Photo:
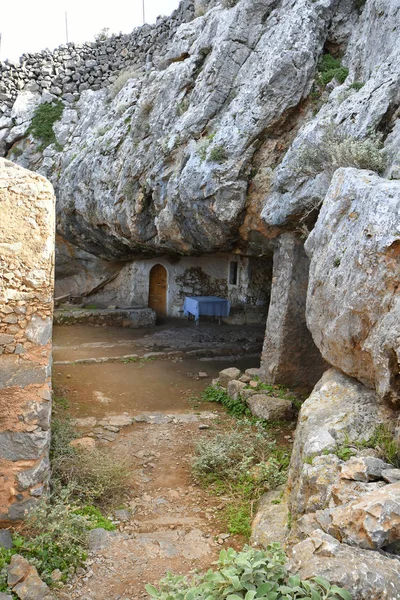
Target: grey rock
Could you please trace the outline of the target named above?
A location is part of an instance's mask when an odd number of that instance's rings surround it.
[[[377,480],[382,478],[384,469],[390,469],[390,465],[379,458],[371,457],[352,457],[341,466],[341,472],[340,476],[345,479],[349,479],[357,481],[363,481],[365,482]]]
[[[274,253],[271,295],[261,362],[262,379],[267,382],[291,385],[301,383],[308,385],[314,385],[318,381],[326,367],[306,325],[305,313],[309,266],[309,260],[305,254],[302,242],[296,234],[285,233],[279,237],[278,247]]]
[[[7,529],[0,529],[0,547],[7,549],[11,549],[13,545],[12,537],[11,532]]]
[[[400,481],[400,469],[388,468],[389,469],[384,469],[381,474],[384,481],[388,483],[394,483],[398,481]]]
[[[353,546],[375,550],[400,541],[400,481],[394,484],[390,484],[371,492],[352,502],[335,508],[316,512],[316,519],[322,529],[340,541]]]
[[[352,548],[346,544],[342,544],[329,535],[317,530],[307,539],[294,546],[291,552],[291,559],[289,563],[289,568],[292,573],[297,574],[303,579],[318,576],[324,577],[330,582],[348,590],[352,596],[352,600],[397,600],[400,595],[400,575],[399,562],[395,557],[357,548]]]
[[[52,329],[52,320],[50,317],[44,319],[34,314],[31,319],[26,329],[25,333],[28,340],[38,345],[42,346],[47,344],[51,341]]]
[[[107,531],[102,528],[97,528],[89,531],[88,543],[89,549],[93,552],[97,552],[104,549],[109,547],[117,536],[117,533],[112,531]]]
[[[232,380],[228,382],[227,389],[227,393],[232,399],[237,400],[240,396],[242,392],[246,387],[246,383],[241,382],[236,380]]]
[[[308,468],[307,460],[326,452],[333,451],[340,445],[361,441],[371,438],[379,421],[379,414],[376,394],[355,381],[332,368],[326,372],[309,397],[302,405],[299,416],[289,471],[289,487],[291,491],[289,506],[294,515],[304,512],[298,506],[298,496],[302,481],[303,471]]]
[[[257,507],[257,511],[254,519],[252,523],[251,545],[265,548],[270,544],[275,542],[284,543],[289,532],[288,523],[288,508],[287,503],[282,496],[282,490],[279,489],[268,492],[262,496]]]
[[[290,421],[293,417],[293,409],[292,402],[289,400],[274,397],[266,394],[258,393],[247,399],[247,404],[252,414],[256,417],[270,421]]]
[[[116,519],[123,522],[126,522],[130,520],[132,516],[131,511],[126,509],[118,509],[120,510],[115,510],[114,513]]]
[[[228,383],[233,380],[239,379],[240,375],[241,375],[241,371],[235,367],[225,369],[219,373],[219,384],[223,387],[227,387]]]
[[[374,173],[352,169],[339,169],[335,175],[325,200],[315,228],[305,244],[311,259],[307,305],[307,323],[322,354],[328,362],[377,391],[379,397],[396,402],[398,394],[396,383],[397,364],[400,358],[400,295],[398,290],[399,270],[397,251],[400,240],[400,183],[381,178]]]
[[[50,439],[49,432],[39,430],[32,433],[15,432],[7,431],[0,432],[0,454],[4,459],[12,461],[27,460],[35,460],[41,458],[44,451],[48,446]]]
[[[34,467],[25,471],[21,471],[17,473],[17,477],[18,485],[20,490],[25,490],[45,481],[49,478],[50,472],[50,463],[49,458],[45,457]]]

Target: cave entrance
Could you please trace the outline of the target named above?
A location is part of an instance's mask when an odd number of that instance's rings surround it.
[[[168,276],[166,268],[160,264],[155,264],[150,271],[149,280],[149,291],[148,306],[155,311],[158,317],[165,317],[167,313],[167,282]]]

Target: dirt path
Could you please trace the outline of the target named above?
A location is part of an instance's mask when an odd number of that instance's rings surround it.
[[[88,365],[75,364],[56,366],[54,372],[55,386],[66,395],[82,436],[95,436],[97,444],[109,447],[110,451],[128,458],[132,466],[132,490],[124,503],[124,510],[116,513],[119,518],[118,531],[114,533],[94,532],[87,570],[80,573],[59,594],[59,599],[106,600],[137,600],[148,597],[144,587],[146,583],[157,583],[167,572],[186,573],[192,570],[209,568],[224,545],[242,547],[243,539],[229,537],[220,518],[224,498],[212,496],[194,484],[191,474],[190,461],[194,443],[202,436],[232,425],[233,421],[217,405],[193,402],[193,397],[208,385],[219,370],[233,363],[178,359],[116,364],[112,363]],[[64,352],[58,351],[60,359],[68,355],[68,343],[73,344],[80,356],[90,357],[92,346],[77,345],[74,333],[63,327],[65,333],[58,331],[58,341]],[[115,416],[134,424],[126,426],[108,425]],[[243,368],[257,366],[257,360],[243,361]],[[116,349],[111,342],[109,351],[115,356]]]

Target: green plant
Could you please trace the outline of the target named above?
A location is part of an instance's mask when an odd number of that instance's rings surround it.
[[[222,163],[227,159],[227,153],[224,147],[220,145],[217,145],[211,149],[211,151],[209,155],[209,160],[213,162]]]
[[[78,506],[72,498],[70,488],[65,488],[58,494],[53,494],[49,501],[42,500],[31,511],[20,533],[14,537],[14,544],[17,552],[26,558],[31,564],[37,568],[40,575],[47,583],[52,584],[51,574],[53,570],[58,569],[63,573],[62,581],[66,580],[68,574],[77,567],[83,564],[87,557],[87,536],[90,529],[90,519],[78,513]]]
[[[364,87],[364,82],[360,82],[356,81],[352,83],[351,83],[349,87],[349,88],[354,89],[357,91],[358,91]]]
[[[53,419],[50,455],[52,470],[52,486],[54,491],[59,493],[66,485],[74,499],[84,503],[94,503],[100,506],[107,506],[117,502],[129,486],[130,473],[127,458],[115,457],[108,449],[100,448],[95,448],[88,451],[71,446],[71,443],[77,436],[72,420],[67,417]]]
[[[208,386],[203,392],[201,396],[203,401],[220,403],[224,406],[229,414],[238,418],[251,415],[250,411],[241,397],[238,397],[236,400],[228,396],[224,388],[217,386]]]
[[[237,552],[231,548],[221,551],[215,570],[210,570],[200,575],[194,575],[190,578],[169,573],[160,583],[159,589],[151,585],[147,585],[146,589],[151,597],[160,600],[293,600],[297,599],[310,600],[351,600],[350,592],[331,584],[323,578],[317,577],[304,582],[297,576],[290,575],[285,566],[288,559],[278,544],[272,544],[265,550],[258,550],[245,546],[242,552]]]
[[[53,127],[54,123],[61,119],[64,108],[63,103],[59,100],[52,102],[46,102],[38,106],[33,117],[30,125],[28,129],[28,133],[32,134],[34,138],[41,140],[42,144],[42,148],[44,148],[51,144],[56,142],[55,134]]]
[[[92,303],[93,304],[85,304],[83,308],[88,309],[96,309],[98,308],[97,305]]]
[[[392,432],[388,426],[384,424],[379,424],[371,438],[358,445],[359,446],[373,448],[377,450],[382,458],[391,464],[396,468],[400,468],[400,449],[394,437]]]
[[[341,263],[341,259],[338,257],[336,257],[333,262],[333,264],[335,267],[339,267]]]
[[[86,505],[76,510],[76,514],[84,516],[88,518],[89,524],[89,529],[102,528],[107,531],[114,531],[116,528],[115,524],[102,514],[99,508],[92,505]]]
[[[347,68],[342,65],[340,61],[329,54],[324,54],[320,60],[317,69],[318,73],[317,77],[317,81],[320,85],[325,86],[333,79],[336,79],[339,83],[343,84],[347,77],[349,72]]]
[[[333,174],[335,170],[341,167],[351,167],[372,170],[381,175],[385,169],[387,160],[382,147],[382,142],[379,136],[371,134],[368,138],[360,139],[341,131],[331,123],[323,131],[318,141],[303,147],[298,156],[298,173],[314,176],[323,172]],[[311,205],[310,211],[314,209],[315,205]]]

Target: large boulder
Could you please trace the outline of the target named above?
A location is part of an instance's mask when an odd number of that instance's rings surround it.
[[[359,383],[334,369],[330,369],[326,372],[309,397],[302,405],[296,431],[289,473],[290,508],[294,517],[302,514],[307,510],[308,498],[319,494],[328,482],[333,483],[339,471],[340,462],[336,456],[331,458],[325,456],[321,457],[322,462],[317,469],[323,472],[314,474],[322,483],[315,483],[311,463],[314,465],[316,457],[336,451],[341,445],[364,441],[372,437],[378,424],[379,416],[376,394]],[[313,502],[314,510],[318,507]]]
[[[316,576],[320,576],[339,586],[348,590],[352,596],[352,600],[397,600],[400,596],[400,562],[396,557],[349,546],[340,542],[318,529],[306,540],[293,547],[291,560],[289,566],[290,570],[304,579]]]
[[[350,376],[356,378],[377,392],[379,398],[400,402],[399,362],[400,356],[400,182],[384,179],[371,172],[349,169],[339,169],[335,174],[322,208],[315,228],[306,243],[306,250],[311,257],[310,274],[307,303],[307,322],[316,344],[327,361]]]
[[[353,502],[317,513],[316,520],[322,529],[342,542],[363,548],[376,550],[390,545],[400,540],[400,482],[394,484],[386,485],[379,489],[366,494]]]

